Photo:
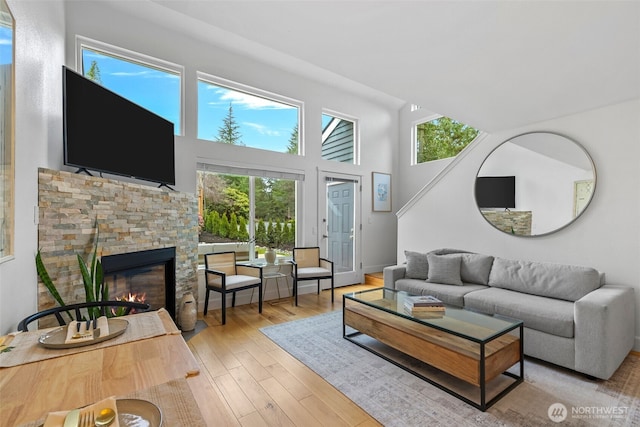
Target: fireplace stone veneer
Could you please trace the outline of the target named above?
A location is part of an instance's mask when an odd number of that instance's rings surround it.
[[[85,294],[76,254],[81,256],[89,263],[95,241],[97,220],[99,256],[104,256],[175,247],[175,291],[173,313],[177,312],[176,303],[186,291],[197,295],[197,264],[198,216],[197,198],[194,194],[172,191],[167,189],[72,173],[40,168],[38,181],[39,189],[38,203],[39,209],[38,242],[43,261],[61,296],[67,304],[85,301]],[[57,305],[40,281],[38,287],[38,310],[43,310]]]

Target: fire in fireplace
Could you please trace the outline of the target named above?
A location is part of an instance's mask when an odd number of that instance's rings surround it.
[[[175,319],[175,259],[176,247],[140,251],[106,256],[101,257],[105,283],[109,286],[110,299],[122,299],[147,303],[153,311],[164,307]]]

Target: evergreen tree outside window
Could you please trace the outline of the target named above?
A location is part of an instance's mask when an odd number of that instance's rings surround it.
[[[201,75],[198,80],[198,139],[292,154],[298,154],[299,121],[302,104],[287,98],[210,76]]]
[[[430,161],[454,157],[459,153],[470,143],[477,137],[480,131],[470,126],[447,117],[441,117],[422,123],[416,125],[414,130],[415,134],[415,163],[418,164]]]
[[[245,243],[247,248],[251,243],[259,258],[262,257],[267,248],[273,248],[281,255],[289,256],[292,249],[295,245],[296,203],[295,204],[296,181],[292,179],[246,176],[204,171],[198,171],[198,193],[202,210],[202,217],[200,221],[199,243]]]

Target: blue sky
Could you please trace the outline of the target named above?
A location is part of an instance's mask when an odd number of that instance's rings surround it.
[[[246,146],[282,152],[286,152],[290,137],[298,121],[298,108],[214,85],[203,81],[198,81],[198,139],[215,140],[231,105],[236,123],[240,128],[241,140]],[[179,108],[180,84],[178,76],[167,72],[125,61],[85,49],[83,53],[84,73],[88,71],[93,60],[97,62],[102,83],[106,87],[119,94],[173,122],[179,130]]]
[[[0,25],[0,64],[8,64],[12,62],[12,52],[11,45],[13,34],[11,29]]]
[[[290,137],[298,121],[298,108],[292,106],[221,87],[202,81],[198,81],[198,139],[215,140],[224,118],[228,115],[230,105],[232,106],[236,124],[240,126],[241,140],[246,146],[282,152],[286,152]]]

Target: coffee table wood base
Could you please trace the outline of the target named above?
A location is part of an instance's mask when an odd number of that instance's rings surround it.
[[[523,326],[519,325],[519,337],[506,332],[485,343],[477,343],[449,332],[427,327],[408,319],[362,304],[343,305],[343,334],[344,338],[381,357],[477,408],[484,411],[523,381],[524,373],[522,340]],[[464,381],[478,389],[480,396],[476,401],[445,385],[443,381],[434,379],[408,366],[401,358],[391,357],[363,340],[356,339],[362,334],[375,339],[379,342],[447,374]],[[487,384],[501,376],[505,376],[510,378],[506,386],[487,400]],[[520,366],[519,376],[506,370],[519,362]],[[345,332],[347,326],[357,331],[349,333]]]

